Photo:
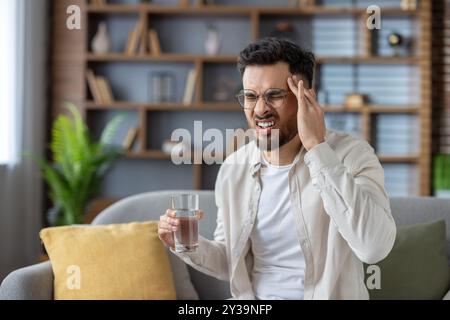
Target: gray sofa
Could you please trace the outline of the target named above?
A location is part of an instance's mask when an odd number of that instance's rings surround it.
[[[112,205],[97,216],[93,223],[97,225],[135,221],[158,220],[160,215],[164,213],[169,204],[169,196],[175,192],[188,192],[186,191],[160,191],[140,194],[126,198]],[[0,287],[0,299],[43,299],[48,300],[53,298],[53,276],[50,262],[46,262],[16,270],[5,278]],[[447,256],[450,261],[450,200],[431,198],[392,198],[391,203],[393,215],[398,226],[413,224],[441,219],[445,219],[447,228]],[[228,283],[207,276],[189,267],[189,274],[200,299],[225,299],[230,297]],[[216,210],[213,191],[194,191],[200,195],[200,205],[206,214],[200,224],[200,233],[208,239],[212,239],[216,223]],[[450,292],[444,297],[450,299]]]

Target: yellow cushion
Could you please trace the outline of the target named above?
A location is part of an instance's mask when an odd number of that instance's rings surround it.
[[[157,222],[145,222],[99,226],[69,226],[48,228],[41,231],[40,235],[51,261],[54,275],[54,299],[177,299],[168,254],[157,235]]]

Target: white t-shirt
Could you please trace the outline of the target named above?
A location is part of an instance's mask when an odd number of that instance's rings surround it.
[[[283,299],[288,300],[303,299],[304,291],[304,279],[305,261],[296,232],[294,219],[289,194],[288,174],[292,165],[282,166],[273,166],[263,159],[263,165],[261,169],[261,176],[262,188],[256,220],[251,235],[252,249],[254,257],[254,265],[252,273],[252,284],[256,299]]]

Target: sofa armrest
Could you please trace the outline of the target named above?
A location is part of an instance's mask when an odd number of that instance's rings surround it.
[[[19,269],[12,272],[4,279],[0,287],[0,300],[53,300],[53,274],[50,261],[45,262]]]

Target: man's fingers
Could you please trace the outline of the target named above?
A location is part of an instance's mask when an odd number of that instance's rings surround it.
[[[296,86],[292,77],[288,77],[288,85],[290,89],[294,94],[296,97],[297,95],[297,86]]]
[[[166,215],[170,217],[176,217],[176,215],[175,210],[171,209],[167,209],[166,211]]]
[[[169,224],[175,226],[179,225],[179,219],[177,218],[173,218],[166,215],[162,215],[164,216],[160,216],[160,222],[164,222]]]
[[[315,104],[315,98],[313,94],[312,94],[310,90],[306,89],[304,89],[304,92],[306,100],[313,105]]]
[[[301,80],[298,82],[297,89],[298,90],[297,92],[299,103],[300,101],[299,106],[305,109],[308,107],[306,102],[305,93],[305,89],[303,85],[303,80]]]
[[[200,220],[203,218],[204,214],[205,213],[201,210],[198,210],[197,213],[197,219]]]
[[[159,224],[159,228],[164,230],[171,231],[176,231],[178,227],[177,225],[172,225],[164,221],[160,221]]]

